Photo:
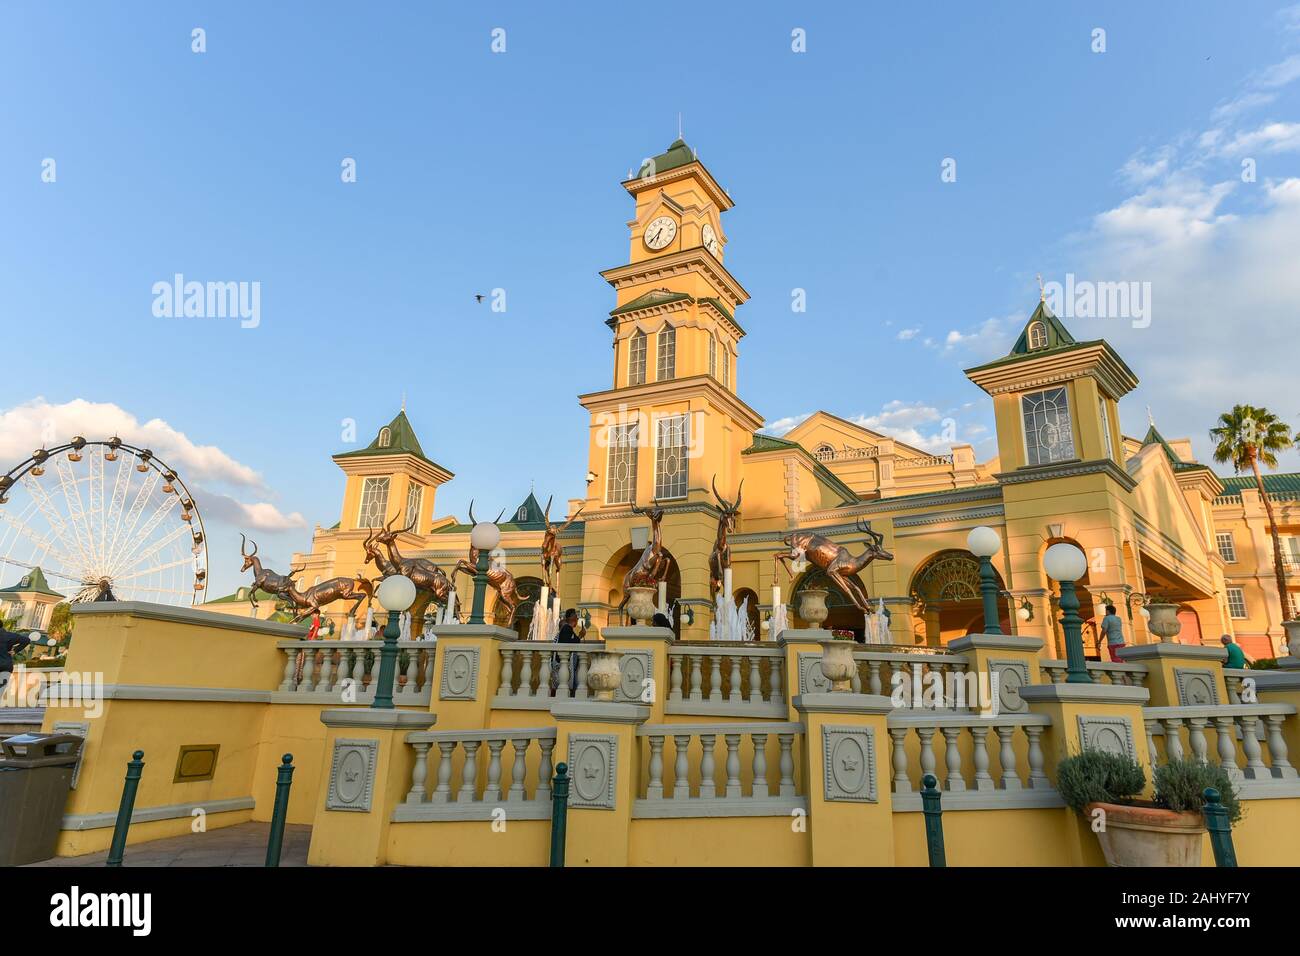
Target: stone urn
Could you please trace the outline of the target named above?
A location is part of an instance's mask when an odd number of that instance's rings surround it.
[[[628,589],[627,612],[639,624],[648,625],[657,611],[657,587],[637,586]]]
[[[1300,618],[1292,620],[1284,621],[1283,624],[1287,637],[1287,657],[1292,658],[1300,658]]]
[[[620,686],[622,679],[620,665],[621,651],[600,650],[588,654],[589,668],[587,678],[588,687],[593,693],[595,701],[613,701],[615,690]]]
[[[1151,632],[1159,636],[1162,643],[1172,643],[1174,638],[1181,631],[1181,624],[1177,618],[1178,608],[1177,604],[1153,602],[1145,605],[1151,617],[1148,622],[1148,627]]]
[[[822,648],[821,667],[824,676],[832,683],[831,692],[850,692],[852,679],[856,669],[856,663],[853,657],[855,643],[850,640],[830,639],[819,642]]]
[[[828,592],[823,589],[808,589],[800,592],[799,616],[815,628],[821,628],[830,613],[826,603]]]
[[[1114,867],[1200,867],[1202,839],[1206,831],[1203,814],[1193,812],[1177,812],[1159,807],[1095,802],[1085,806],[1085,819],[1093,820],[1097,809],[1104,812],[1105,828],[1097,834],[1107,865]]]

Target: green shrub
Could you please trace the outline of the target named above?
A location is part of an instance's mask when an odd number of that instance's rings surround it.
[[[1206,788],[1212,787],[1219,791],[1222,803],[1227,811],[1230,822],[1235,823],[1241,819],[1243,811],[1237,792],[1226,772],[1218,765],[1200,762],[1195,759],[1170,760],[1156,770],[1154,775],[1155,801],[1159,806],[1179,812],[1202,812],[1205,802],[1203,794]]]
[[[1254,670],[1276,670],[1278,666],[1276,658],[1260,658],[1248,664],[1248,668]]]
[[[1097,750],[1086,749],[1079,753],[1066,757],[1057,765],[1057,789],[1070,807],[1081,812],[1090,802],[1126,803],[1143,790],[1146,783],[1145,771],[1136,761],[1126,755],[1114,754]]]

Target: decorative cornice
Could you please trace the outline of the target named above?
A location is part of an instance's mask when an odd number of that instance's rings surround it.
[[[949,522],[976,520],[1004,516],[1004,505],[999,504],[981,507],[947,512],[933,512],[919,515],[898,517],[893,520],[895,528],[911,527]]]
[[[133,601],[75,603],[71,605],[72,613],[78,617],[121,615],[186,625],[227,629],[270,635],[281,638],[300,638],[308,628],[308,624],[292,625],[227,614],[219,612]]]
[[[763,426],[764,417],[712,377],[705,374],[648,383],[643,385],[617,388],[579,395],[578,402],[590,412],[614,412],[627,408],[639,408],[643,405],[657,405],[677,401],[685,401],[702,394],[715,406],[733,418],[740,427],[754,433]]]
[[[1110,459],[1098,459],[1088,461],[1074,460],[1066,462],[1022,467],[1013,471],[996,473],[994,477],[1002,484],[1012,484],[1092,474],[1106,474],[1118,483],[1126,491],[1132,491],[1137,483],[1127,472]]]
[[[999,485],[989,484],[966,488],[872,500],[853,505],[821,511],[804,512],[800,516],[801,528],[804,522],[857,517],[902,510],[923,509],[970,502],[1002,499],[1002,490]]]
[[[670,277],[694,273],[702,273],[718,291],[724,293],[735,309],[749,299],[749,294],[721,263],[700,246],[642,260],[602,271],[600,275],[616,290],[645,283],[658,282]]]

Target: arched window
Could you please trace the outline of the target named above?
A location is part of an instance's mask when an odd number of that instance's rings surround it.
[[[1041,321],[1037,321],[1030,324],[1028,331],[1028,349],[1035,350],[1044,348],[1048,345],[1046,325]]]
[[[657,335],[657,366],[656,381],[672,380],[675,376],[675,329],[666,325]]]
[[[833,459],[835,454],[833,446],[827,443],[823,443],[814,450],[814,457],[821,461],[828,461]]]
[[[641,385],[645,383],[646,375],[646,337],[643,331],[638,330],[632,336],[629,347],[628,370],[628,379],[629,385]]]
[[[386,448],[391,446],[392,440],[391,431],[389,427],[385,426],[379,432],[377,444],[379,448]]]

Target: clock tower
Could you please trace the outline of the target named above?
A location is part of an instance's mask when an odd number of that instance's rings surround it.
[[[592,416],[589,463],[588,514],[603,509],[626,511],[629,504],[712,499],[710,488],[714,476],[723,495],[733,495],[739,479],[740,452],[751,444],[753,433],[763,425],[763,418],[736,397],[738,345],[745,333],[735,315],[749,295],[724,265],[726,238],[721,216],[734,205],[727,193],[684,141],[678,139],[663,153],[645,161],[636,176],[621,184],[636,203],[629,229],[629,262],[600,273],[615,291],[615,305],[605,323],[613,335],[613,388],[579,397]]]

